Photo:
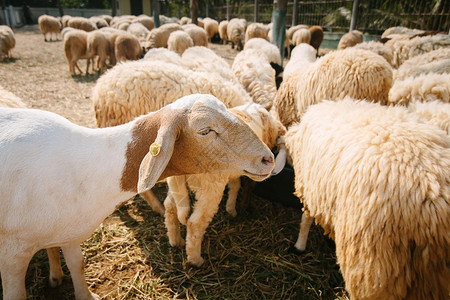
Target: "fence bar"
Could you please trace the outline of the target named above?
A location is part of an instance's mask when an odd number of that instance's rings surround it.
[[[349,31],[355,30],[356,28],[357,22],[358,10],[359,0],[354,0],[353,3],[351,19],[350,27]]]

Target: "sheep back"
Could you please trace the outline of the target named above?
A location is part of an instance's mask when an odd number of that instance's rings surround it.
[[[0,57],[4,56],[9,57],[11,57],[11,51],[15,46],[16,42],[15,38],[14,33],[11,28],[5,25],[0,25]]]

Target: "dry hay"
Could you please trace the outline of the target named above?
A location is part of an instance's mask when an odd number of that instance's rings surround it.
[[[163,218],[152,211],[146,202],[137,196],[109,217],[82,246],[86,264],[85,275],[91,290],[105,299],[311,299],[346,299],[343,280],[336,264],[334,243],[324,236],[321,227],[312,226],[307,251],[302,257],[288,252],[297,237],[301,215],[300,211],[275,204],[255,196],[252,200],[253,208],[251,212],[238,211],[238,217],[232,219],[225,211],[223,203],[206,232],[202,246],[205,263],[201,268],[193,268],[186,265],[185,249],[173,248],[169,245]],[[0,80],[3,86],[22,98],[27,105],[56,112],[79,124],[94,127],[95,121],[89,94],[96,81],[96,75],[71,77],[62,50],[62,42],[45,43],[36,27],[26,27],[16,31],[17,46],[13,50],[13,58],[0,64]],[[63,262],[64,278],[62,286],[52,289],[48,287],[48,258],[43,250],[38,252],[30,263],[26,279],[28,299],[74,299],[73,288],[68,269]],[[225,46],[214,44],[213,49],[229,61],[238,53]],[[155,190],[161,201],[166,196],[166,186],[159,183]],[[181,232],[185,236],[185,227]]]

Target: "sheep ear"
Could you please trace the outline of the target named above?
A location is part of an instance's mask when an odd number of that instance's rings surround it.
[[[142,193],[151,189],[156,183],[168,164],[172,156],[178,131],[177,126],[167,126],[165,127],[161,127],[156,138],[154,143],[150,147],[149,151],[145,156],[140,165],[139,172],[138,185],[137,187],[138,193]]]

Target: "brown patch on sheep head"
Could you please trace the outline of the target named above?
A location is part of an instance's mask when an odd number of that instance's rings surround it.
[[[191,95],[182,98],[154,113],[141,118],[136,121],[132,134],[133,138],[127,149],[126,157],[127,161],[121,179],[121,185],[123,190],[142,193],[152,188],[156,182],[170,176],[205,173],[215,173],[219,172],[236,175],[246,175],[255,180],[261,181],[269,176],[274,164],[273,154],[269,150],[249,128],[229,112],[221,102],[211,95]],[[160,153],[154,156],[149,152],[150,145],[155,142],[160,145]]]

